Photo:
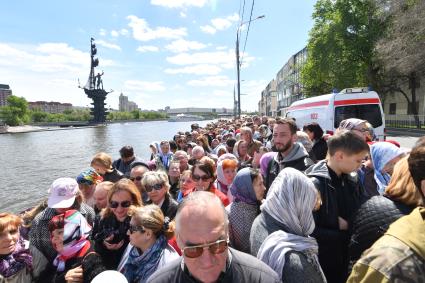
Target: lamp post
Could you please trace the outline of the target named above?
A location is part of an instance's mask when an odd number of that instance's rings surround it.
[[[239,33],[240,29],[244,24],[252,22],[258,19],[264,18],[265,16],[266,15],[261,15],[251,20],[240,23],[237,29],[236,46],[236,55],[237,75],[237,84],[238,104],[238,118],[240,119],[241,113],[241,109],[240,94],[241,96],[240,89],[240,64],[239,45]]]

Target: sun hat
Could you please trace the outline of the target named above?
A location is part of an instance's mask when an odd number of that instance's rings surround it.
[[[68,208],[72,206],[75,200],[76,195],[78,194],[79,190],[78,184],[76,180],[72,178],[57,178],[52,184],[49,190],[48,207],[53,208]]]

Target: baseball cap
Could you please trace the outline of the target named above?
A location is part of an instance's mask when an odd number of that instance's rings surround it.
[[[76,180],[72,178],[57,178],[52,184],[49,190],[48,207],[53,208],[67,208],[72,206],[75,200],[75,198],[79,190],[78,184]]]

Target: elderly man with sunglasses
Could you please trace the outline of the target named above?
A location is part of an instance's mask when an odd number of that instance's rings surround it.
[[[182,257],[154,273],[147,282],[161,283],[184,282],[282,282],[277,274],[269,267],[259,260],[247,254],[240,252],[228,247],[228,219],[224,208],[219,198],[208,192],[201,191],[194,192],[185,198],[178,208],[176,219],[176,232],[177,242],[183,253]]]
[[[143,165],[137,165],[131,169],[130,176],[130,180],[134,182],[140,193],[141,194],[143,203],[145,204],[149,201],[149,197],[147,193],[144,189],[142,185],[141,181],[145,173],[149,171],[148,167]]]

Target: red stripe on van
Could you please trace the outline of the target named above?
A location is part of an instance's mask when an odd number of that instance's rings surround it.
[[[329,101],[316,101],[318,102],[314,102],[302,104],[295,106],[289,108],[289,110],[303,109],[306,108],[322,106],[327,106],[329,103]]]
[[[374,103],[379,104],[379,102],[380,102],[378,98],[371,98],[369,99],[356,99],[346,100],[334,101],[334,106],[348,105],[357,104],[372,104]]]

